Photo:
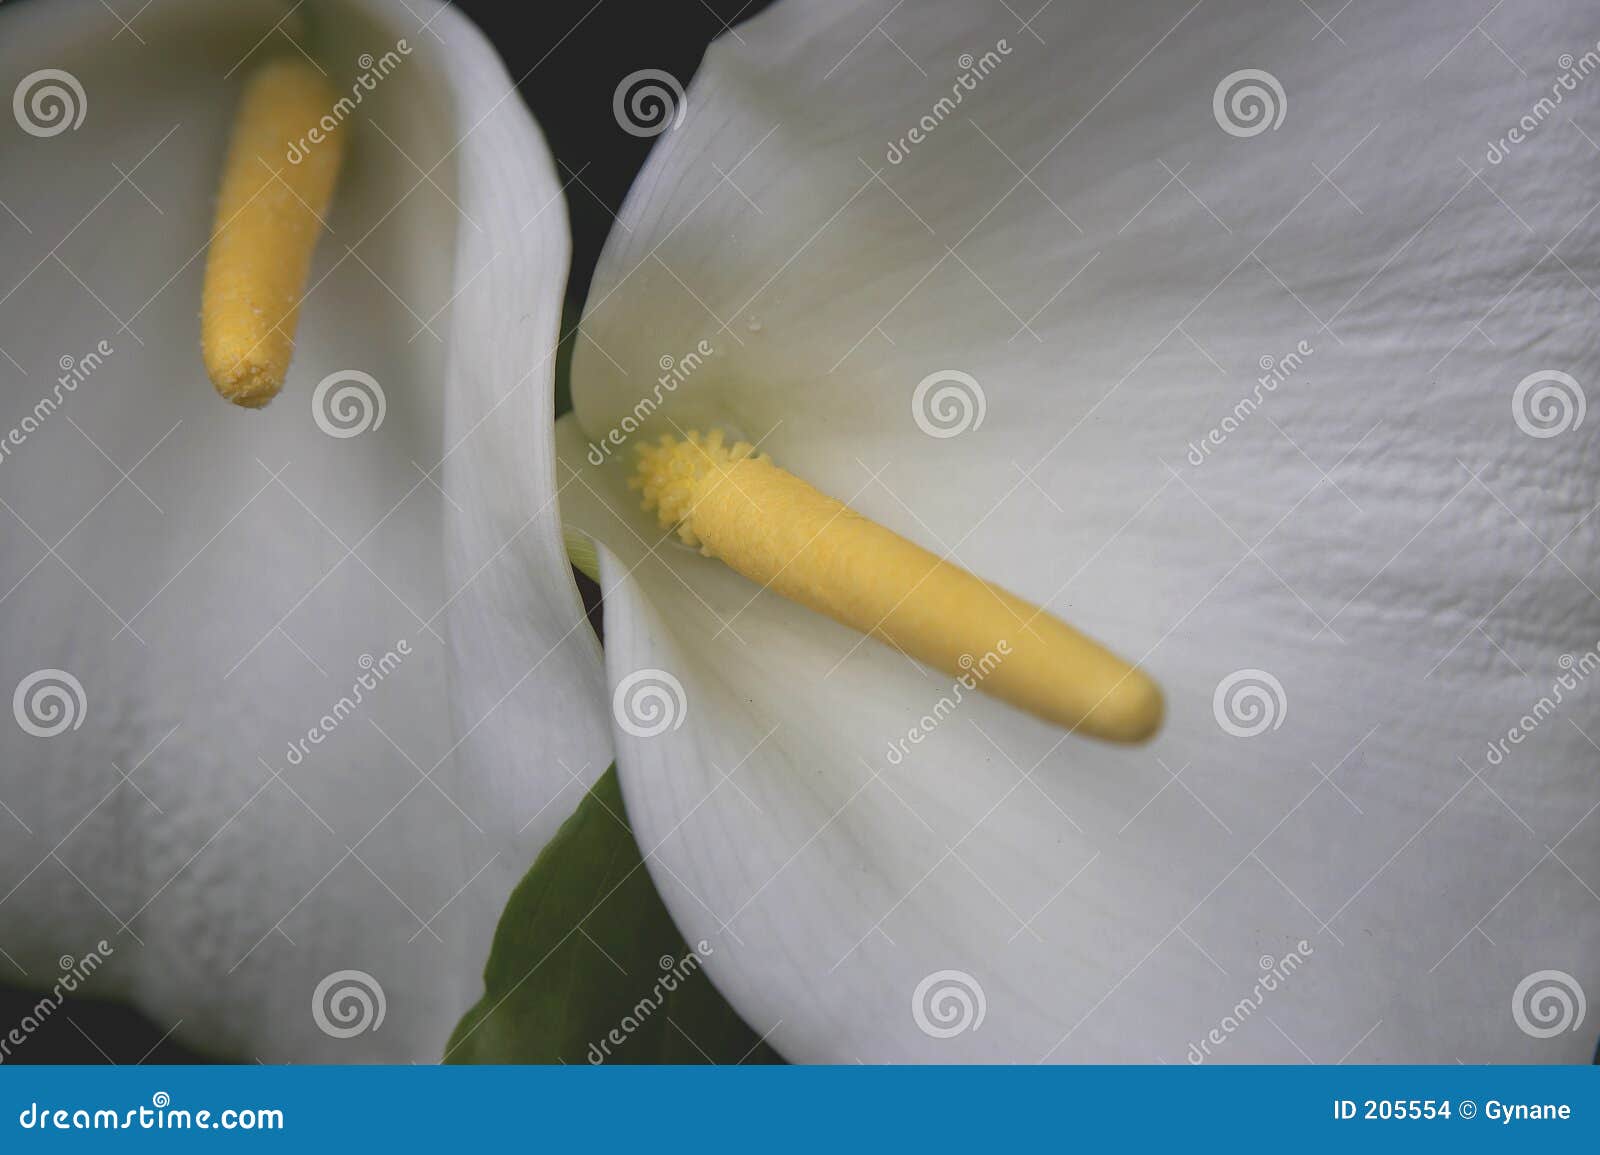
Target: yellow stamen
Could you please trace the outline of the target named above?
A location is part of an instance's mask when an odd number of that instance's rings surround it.
[[[282,388],[292,352],[300,302],[308,277],[312,251],[337,178],[342,146],[342,133],[318,131],[319,142],[290,163],[290,146],[305,139],[333,107],[335,96],[326,80],[307,61],[280,57],[262,66],[247,83],[238,109],[222,180],[206,269],[202,303],[202,353],[208,374],[221,396],[243,407],[260,408]]]
[[[986,670],[977,687],[1048,721],[1077,732],[1111,741],[1138,742],[1153,736],[1164,715],[1161,691],[1152,679],[1058,619],[869,520],[777,466],[744,442],[728,445],[720,431],[640,447],[640,462],[631,486],[642,491],[645,509],[657,511],[662,526],[751,580],[854,629],[877,638],[955,677],[969,672],[976,657],[1000,649],[1005,656]]]

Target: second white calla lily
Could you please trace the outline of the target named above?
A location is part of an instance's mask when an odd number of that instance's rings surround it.
[[[1560,54],[1593,48],[1595,29],[1581,3],[1489,18],[1418,3],[1318,14],[1297,5],[1050,5],[1025,21],[1001,6],[786,1],[717,42],[632,193],[597,273],[574,366],[574,416],[557,424],[564,517],[598,541],[621,784],[653,877],[686,936],[717,942],[709,973],[751,1024],[792,1060],[1583,1061],[1593,1025],[1529,1030],[1526,977],[1557,971],[1570,990],[1600,991],[1595,689],[1580,679],[1600,663],[1593,435],[1582,402],[1600,375],[1594,340],[1598,80],[1563,88],[1564,110],[1497,167],[1484,148],[1550,90]],[[746,439],[827,494],[1061,615],[1152,670],[1167,694],[1168,725],[1148,748],[1112,747],[1067,736],[765,591],[669,539],[626,487],[636,439],[713,427]],[[671,723],[628,716],[629,690],[670,689]]]
[[[122,22],[94,0],[31,0],[0,11],[0,78],[18,113],[0,125],[0,341],[6,439],[0,479],[0,683],[16,708],[0,727],[0,966],[8,983],[50,989],[71,960],[110,948],[78,996],[129,999],[179,1041],[212,1054],[272,1061],[434,1060],[475,994],[496,917],[540,847],[610,760],[598,655],[564,558],[552,495],[551,382],[568,247],[562,198],[544,143],[492,48],[456,10],[432,2],[367,0],[311,5],[155,1]],[[347,164],[313,264],[286,393],[249,415],[214,397],[201,360],[198,312],[214,204],[240,86],[264,59],[309,54],[352,107],[329,108],[349,135]],[[58,129],[46,89],[76,100]]]

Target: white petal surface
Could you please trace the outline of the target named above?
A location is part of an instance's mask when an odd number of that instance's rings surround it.
[[[81,726],[41,738],[8,717],[0,733],[0,941],[14,982],[50,986],[62,955],[83,956],[103,937],[115,953],[82,994],[130,998],[178,1038],[213,1053],[270,1060],[434,1060],[477,989],[496,915],[545,838],[608,760],[599,657],[563,556],[552,497],[551,378],[567,252],[565,215],[544,143],[488,42],[451,8],[410,0],[318,5],[309,28],[281,4],[148,4],[125,26],[95,0],[8,5],[0,20],[0,80],[8,94],[36,69],[64,69],[82,86],[87,112],[78,128],[38,136],[13,117],[0,128],[0,230],[5,252],[0,318],[1,426],[13,432],[0,465],[0,681],[8,695],[38,670],[65,670],[82,686]],[[317,254],[286,391],[260,414],[234,409],[214,396],[198,356],[198,313],[206,238],[237,88],[257,61],[310,45],[342,92],[377,70],[346,119],[350,151]],[[384,396],[383,420],[350,437],[312,401],[319,381],[345,369],[368,373]],[[346,970],[383,991],[383,1020],[362,1016],[325,978]],[[56,387],[70,356],[83,379]]]
[[[1595,667],[1600,618],[1591,576],[1600,548],[1593,419],[1547,437],[1518,382],[1545,370],[1595,385],[1600,77],[1577,78],[1550,109],[1535,109],[1595,40],[1584,4],[1482,14],[1417,3],[1326,10],[1260,3],[1052,4],[1025,25],[1004,4],[782,3],[716,44],[632,195],[596,278],[573,375],[578,428],[562,427],[565,511],[606,543],[607,665],[614,686],[639,669],[667,670],[684,686],[682,725],[651,737],[616,731],[626,801],[657,880],[685,934],[719,943],[708,969],[726,994],[789,1058],[805,1060],[1579,1061],[1594,1051],[1594,1017],[1544,1033],[1513,1000],[1525,975],[1559,970],[1592,1001],[1600,988],[1600,882]],[[952,683],[756,588],[655,534],[621,487],[627,430],[721,425],[758,439],[778,462],[880,521],[1037,601],[1148,666],[1167,689],[1169,722],[1151,746],[1119,749],[1062,735],[983,698],[943,710]],[[915,400],[919,382],[948,369],[971,375],[984,402],[955,436]],[[1270,106],[1259,132],[1225,80],[1252,68]],[[685,375],[683,358],[704,339],[714,351]],[[1489,148],[1527,116],[1523,142]],[[965,987],[972,1014],[938,990]]]

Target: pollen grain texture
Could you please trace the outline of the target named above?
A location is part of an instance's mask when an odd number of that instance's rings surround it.
[[[314,245],[330,202],[340,165],[342,140],[337,128],[290,163],[291,145],[304,139],[332,109],[335,95],[325,78],[305,60],[280,58],[264,64],[248,79],[237,111],[219,193],[202,294],[201,345],[206,371],[221,396],[245,408],[262,408],[282,389],[292,353],[301,299],[305,291]]]
[[[777,466],[743,441],[728,445],[720,430],[641,446],[633,484],[663,526],[752,581],[956,677],[968,672],[977,658],[999,648],[1006,656],[987,670],[978,688],[1064,729],[1111,741],[1136,743],[1154,735],[1165,712],[1160,689],[1148,675],[1052,615],[899,536]]]

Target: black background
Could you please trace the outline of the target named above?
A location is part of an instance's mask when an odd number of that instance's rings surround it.
[[[707,45],[726,28],[766,7],[768,0],[460,0],[455,4],[489,35],[548,139],[566,195],[573,239],[573,261],[567,296],[569,317],[578,315],[601,247],[634,177],[654,142],[622,132],[613,117],[612,97],[620,79],[643,67],[667,70],[687,86]],[[124,1008],[71,1000],[53,1013],[7,1061],[25,1063],[148,1063],[205,1061],[167,1038],[171,1023],[153,1024]],[[38,999],[38,993],[0,986],[0,1031],[21,1020]]]

